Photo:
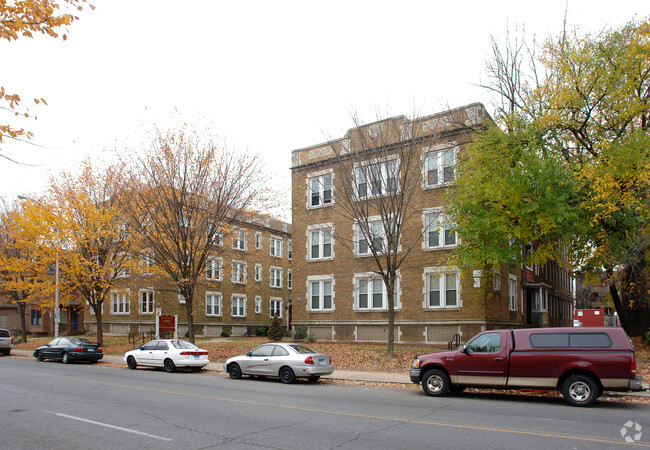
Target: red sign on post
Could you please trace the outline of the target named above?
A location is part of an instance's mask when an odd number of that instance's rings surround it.
[[[159,332],[175,332],[176,326],[175,316],[166,314],[158,316]]]

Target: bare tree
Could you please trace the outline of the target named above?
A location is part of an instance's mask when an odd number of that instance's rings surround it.
[[[254,206],[259,206],[263,192],[258,158],[234,152],[185,127],[177,130],[162,132],[158,131],[148,150],[137,162],[137,168],[132,175],[130,193],[123,198],[122,206],[138,229],[141,249],[150,251],[157,270],[169,277],[184,299],[188,326],[189,341],[194,342],[193,312],[195,287],[205,275],[207,259],[222,252],[224,236],[230,233],[233,224],[244,219]]]

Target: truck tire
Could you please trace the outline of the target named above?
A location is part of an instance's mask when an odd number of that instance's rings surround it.
[[[431,396],[443,396],[448,393],[451,385],[449,377],[444,371],[437,369],[431,369],[424,374],[421,381],[422,387],[425,393]]]
[[[600,394],[600,391],[596,382],[589,376],[577,374],[569,376],[562,385],[562,393],[566,402],[573,406],[590,406],[596,401]]]

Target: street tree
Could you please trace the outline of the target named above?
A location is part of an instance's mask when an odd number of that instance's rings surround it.
[[[459,265],[469,267],[484,264],[543,264],[549,261],[568,261],[579,271],[585,271],[597,278],[603,273],[622,323],[630,335],[642,335],[650,325],[650,309],[648,304],[650,187],[650,22],[633,22],[615,30],[606,30],[596,35],[583,35],[565,30],[560,36],[548,39],[537,51],[516,53],[517,44],[510,43],[504,53],[531,60],[527,63],[505,65],[506,58],[494,57],[488,69],[492,76],[492,86],[501,98],[494,124],[483,131],[459,162],[456,189],[450,190],[447,199],[463,243],[457,250]],[[528,247],[531,251],[521,253],[522,247]],[[525,67],[536,69],[526,74]],[[497,46],[493,55],[501,54]]]
[[[21,1],[0,1],[0,39],[13,41],[24,38],[31,38],[35,35],[41,34],[56,38],[67,39],[65,27],[69,26],[78,18],[75,14],[84,9],[87,0],[23,0]],[[28,110],[20,108],[22,99],[19,94],[6,91],[4,87],[0,84],[0,109],[8,111],[13,115],[30,117]],[[22,128],[17,128],[7,123],[0,123],[0,145],[6,137],[13,139],[32,138],[34,134]],[[35,104],[46,103],[43,98],[34,99]],[[93,5],[86,5],[93,10]]]
[[[250,216],[254,208],[266,203],[258,157],[236,152],[215,142],[209,134],[200,134],[186,125],[174,130],[156,131],[150,145],[137,161],[131,177],[129,193],[122,198],[122,208],[137,227],[140,248],[149,250],[157,270],[171,279],[175,290],[183,297],[187,319],[189,340],[194,343],[194,297],[196,286],[205,279],[206,262],[224,251],[223,239],[230,234],[234,225]]]

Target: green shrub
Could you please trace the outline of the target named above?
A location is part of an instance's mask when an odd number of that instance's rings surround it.
[[[318,339],[316,336],[311,333],[309,333],[306,337],[306,341],[309,343],[313,343],[317,341]]]
[[[299,341],[304,340],[307,336],[307,328],[296,328],[293,333],[293,338],[294,340]]]
[[[260,326],[256,328],[255,333],[256,336],[267,336],[269,327],[265,326]]]
[[[230,337],[230,335],[227,331],[223,330],[225,331],[222,331],[220,335],[222,336],[220,337]]]

